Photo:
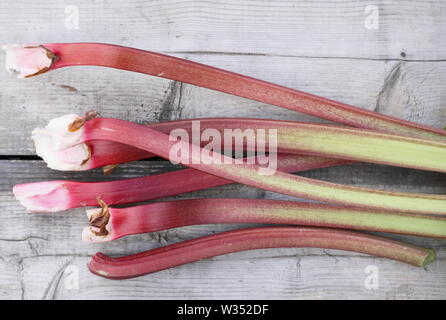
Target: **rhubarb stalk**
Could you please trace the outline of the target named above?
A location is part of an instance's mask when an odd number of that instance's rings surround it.
[[[404,262],[419,267],[423,267],[435,260],[435,254],[433,250],[419,247],[375,236],[348,231],[322,228],[296,227],[265,227],[231,231],[203,237],[174,244],[132,255],[116,258],[109,257],[101,253],[97,253],[90,261],[89,268],[92,273],[110,279],[126,279],[151,273],[204,259],[235,252],[258,249],[303,247],[333,249],[358,252]]]
[[[224,70],[178,58],[152,52],[114,45],[94,43],[54,43],[52,44],[21,46],[6,46],[7,56],[7,69],[17,72],[20,77],[29,77],[63,67],[85,65],[102,66],[142,73],[199,86],[282,107],[353,126],[401,135],[445,141],[446,134],[444,130],[434,128],[369,111],[331,100]],[[30,66],[34,62],[35,66]]]
[[[277,137],[277,152],[299,154],[300,158],[304,157],[299,150],[303,150],[298,142],[299,135],[304,135],[305,128],[300,128],[301,123],[297,122],[260,119],[238,118],[207,118],[203,119],[180,120],[149,124],[147,126],[155,130],[168,134],[177,129],[182,129],[191,137],[198,134],[198,141],[207,130],[211,130],[221,137],[225,137],[225,131],[234,132],[233,136],[229,135],[235,152],[244,151],[253,152],[258,151],[257,136],[254,136],[254,143],[248,143],[249,137],[248,132],[259,133],[262,129],[265,142],[264,149],[269,150],[270,131],[274,130]],[[51,136],[52,131],[58,130],[62,119],[53,119],[44,129],[37,129],[33,131],[33,139],[35,143],[37,154],[43,158],[50,168],[57,170],[70,171],[80,171],[154,157],[154,155],[144,150],[111,141],[94,140],[66,149],[61,150],[53,147],[54,142]],[[218,147],[221,151],[226,151],[223,138]],[[200,145],[204,147],[210,140],[202,138]],[[67,116],[67,123],[77,116]],[[240,130],[238,135],[235,130]]]
[[[446,143],[420,139],[378,133],[366,130],[343,128],[334,126],[286,121],[255,119],[226,118],[228,119],[208,119],[173,121],[148,125],[149,128],[168,134],[175,129],[184,129],[189,136],[200,135],[206,130],[211,129],[224,138],[226,132],[234,132],[238,130],[245,133],[247,129],[256,134],[262,131],[265,141],[265,149],[269,150],[269,142],[272,129],[277,137],[277,152],[312,155],[375,163],[442,172],[446,172]],[[98,166],[98,164],[117,164],[134,156],[142,158],[151,154],[144,153],[141,149],[125,148],[119,143],[116,148],[108,144],[110,150],[108,154],[104,149],[108,146],[101,141],[97,150],[87,144],[76,145],[69,150],[52,150],[51,146],[54,142],[51,135],[64,122],[59,119],[53,119],[45,129],[36,129],[33,133],[37,154],[45,159],[50,168],[66,170],[81,170]],[[256,151],[256,142],[249,144],[245,141],[243,147],[248,151]],[[75,115],[69,115],[66,120],[75,118]],[[241,140],[249,140],[245,137],[241,136]],[[115,156],[118,152],[124,156]],[[203,145],[209,141],[201,141]],[[219,143],[218,148],[223,149]]]
[[[220,154],[216,155],[211,151],[203,149],[186,141],[172,141],[169,136],[145,126],[122,120],[106,118],[94,118],[73,129],[70,123],[63,131],[63,126],[58,127],[61,131],[56,130],[51,132],[53,146],[61,150],[93,140],[106,140],[129,145],[155,154],[166,159],[170,158],[170,150],[173,145],[180,145],[182,150],[190,150],[190,152],[180,153],[177,160],[180,164],[229,180],[271,191],[298,197],[353,206],[412,213],[437,214],[441,215],[446,213],[446,195],[415,194],[377,190],[342,185],[296,176],[279,171],[271,170],[266,171],[258,165],[246,163],[240,164],[234,164],[234,159]],[[215,163],[203,164],[200,157],[202,153],[210,154],[211,158],[218,158],[222,161]],[[62,122],[69,120],[69,118],[63,117]],[[72,128],[71,133],[67,128]]]
[[[191,200],[183,200],[160,202],[126,208],[111,208],[101,201],[102,208],[86,210],[90,226],[85,228],[82,237],[84,241],[95,242],[111,241],[128,235],[153,232],[185,226],[203,224],[254,223],[300,225],[374,231],[405,234],[446,239],[446,219],[442,218],[411,215],[350,208],[321,204],[272,200],[244,199],[195,199]]]
[[[37,182],[15,185],[12,190],[16,198],[29,212],[55,212],[80,207],[97,205],[98,198],[111,205],[140,202],[225,185],[234,182],[193,169],[183,169],[171,172],[124,180],[100,182],[88,182],[66,181],[61,180]],[[307,156],[281,154],[277,155],[278,170],[286,172],[297,172],[345,164],[350,162],[345,160]],[[96,142],[106,142],[118,148],[123,145],[107,141],[89,141],[96,146]],[[129,149],[140,150],[138,149],[129,147]]]

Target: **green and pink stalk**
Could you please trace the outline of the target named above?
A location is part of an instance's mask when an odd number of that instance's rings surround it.
[[[301,143],[298,142],[302,135],[302,145],[307,138],[305,133],[307,124],[298,122],[247,118],[205,118],[201,119],[180,120],[149,124],[147,126],[155,130],[168,134],[177,129],[183,129],[191,137],[197,133],[200,137],[210,131],[224,137],[226,131],[232,132],[236,130],[240,131],[240,139],[231,137],[231,146],[235,153],[242,151],[255,152],[260,150],[259,145],[247,143],[249,132],[264,132],[265,141],[262,149],[269,150],[270,132],[274,129],[274,134],[277,139],[277,144],[276,148],[278,153],[287,153],[298,154],[303,157],[302,153],[317,154],[317,151],[307,151],[301,148]],[[33,139],[35,143],[37,154],[45,160],[49,167],[56,170],[71,171],[87,170],[99,167],[110,166],[122,163],[149,158],[155,156],[151,153],[131,146],[109,141],[94,140],[61,150],[53,147],[54,142],[51,136],[51,132],[58,129],[61,122],[59,118],[49,122],[45,128],[33,130]],[[217,148],[222,151],[227,151],[223,139]],[[209,142],[209,138],[198,142],[204,148]],[[68,119],[76,118],[76,115],[67,115]],[[326,161],[333,162],[331,159]]]
[[[423,267],[435,260],[435,254],[433,250],[419,247],[379,237],[350,231],[311,227],[264,227],[230,231],[173,244],[132,255],[117,258],[113,258],[100,253],[93,256],[89,264],[89,270],[95,274],[110,279],[124,279],[136,277],[200,260],[230,253],[249,250],[273,248],[319,248],[343,250],[363,253],[395,260],[419,267]]]
[[[39,45],[6,46],[7,58],[6,57],[7,69],[16,72],[20,78],[29,77],[49,71],[65,67],[86,65],[108,67],[142,73],[203,87],[305,113],[352,126],[400,135],[446,141],[446,131],[365,110],[300,91],[288,88],[228,71],[182,59],[148,51],[108,44],[92,43],[55,43]]]
[[[101,182],[82,182],[57,180],[20,184],[13,186],[13,192],[17,200],[30,212],[55,212],[85,206],[97,206],[98,198],[111,205],[140,202],[215,187],[233,183],[234,182],[193,169],[183,169],[177,171],[130,179]],[[278,170],[286,172],[299,172],[349,163],[347,160],[284,154],[277,154]],[[96,145],[96,142],[107,142],[116,146],[121,145],[107,141],[91,141],[90,143]]]
[[[85,228],[82,237],[84,241],[95,242],[111,241],[128,235],[153,232],[185,226],[205,224],[219,224],[252,223],[314,226],[405,234],[443,239],[446,239],[446,219],[442,218],[393,213],[303,202],[296,202],[273,200],[245,199],[195,199],[160,202],[125,208],[111,208],[101,201],[102,208],[86,210],[90,226]]]
[[[280,153],[289,153],[328,157],[390,165],[441,172],[446,172],[446,143],[421,139],[391,135],[365,130],[338,127],[334,126],[287,121],[234,118],[219,118],[215,119],[204,119],[173,121],[148,125],[149,128],[168,134],[177,129],[184,129],[191,136],[195,126],[200,134],[211,129],[223,137],[226,131],[237,130],[244,132],[250,130],[255,133],[262,131],[265,137],[264,150],[268,150],[271,133],[274,129],[274,138],[277,142],[276,150]],[[80,141],[69,150],[63,150],[55,144],[51,135],[53,131],[60,130],[60,125],[77,117],[76,115],[69,115],[50,121],[46,128],[34,130],[33,135],[37,152],[53,169],[68,170],[79,170],[95,167],[99,164],[112,164],[122,163],[123,159],[119,158],[118,154],[122,154],[125,161],[132,157],[144,157],[144,153],[141,149],[137,149],[121,144],[111,145],[108,163],[105,161],[107,144],[99,142],[99,151],[95,150],[95,146],[88,146],[87,141]],[[256,145],[247,145],[245,140],[245,145],[241,146],[250,151],[255,151]],[[219,150],[223,150],[222,141],[218,145]],[[202,141],[203,147],[210,141]],[[146,152],[145,156],[152,156]]]
[[[64,117],[60,119],[65,125],[59,124],[51,134],[52,145],[60,150],[93,140],[106,140],[129,145],[157,155],[166,159],[170,159],[170,150],[173,145],[180,145],[182,150],[191,150],[186,153],[181,152],[177,161],[182,164],[194,169],[232,181],[271,191],[298,197],[358,207],[373,208],[381,210],[392,210],[400,212],[444,215],[446,211],[446,196],[427,194],[415,194],[377,190],[342,185],[296,176],[279,171],[265,169],[255,164],[246,163],[234,164],[234,159],[220,154],[216,155],[211,151],[200,148],[185,141],[173,141],[168,135],[145,126],[122,120],[106,118],[96,118],[83,122],[82,118]],[[437,148],[441,154],[441,143],[364,131],[359,136],[373,134],[373,138],[393,141],[392,146],[411,145],[415,150],[408,148],[404,150],[394,149],[393,152],[406,154],[412,150],[417,159],[425,157],[428,163],[437,153],[426,155],[419,154],[417,147],[421,144],[429,148]],[[202,164],[199,156],[204,152],[222,160],[219,163]],[[354,129],[347,129],[350,134],[354,134]]]

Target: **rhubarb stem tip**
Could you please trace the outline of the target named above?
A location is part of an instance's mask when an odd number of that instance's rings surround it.
[[[29,78],[46,72],[51,69],[53,63],[60,58],[50,50],[41,45],[4,45],[3,48],[6,52],[5,66],[9,73],[15,74],[18,78]]]
[[[427,254],[425,258],[421,263],[420,267],[425,267],[429,264],[435,261],[436,259],[436,255],[434,250],[430,250],[428,254]]]

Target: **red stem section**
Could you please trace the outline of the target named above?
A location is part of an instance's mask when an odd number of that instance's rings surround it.
[[[63,44],[47,44],[43,46],[57,55],[59,59],[54,62],[50,69],[55,69],[69,66],[88,65],[103,66],[147,74],[215,90],[305,113],[352,126],[408,136],[427,138],[444,141],[446,137],[445,131],[373,112],[303,92],[213,67],[153,52],[106,44],[92,43],[67,43]]]
[[[106,238],[84,238],[88,241],[114,240],[128,235],[155,232],[185,226],[205,224],[218,224],[253,223],[313,226],[398,233],[446,239],[446,219],[376,211],[343,207],[305,202],[251,199],[190,199],[154,203],[126,208],[107,208],[108,217],[95,227],[102,228],[108,225],[109,231],[104,234]]]
[[[117,258],[112,258],[98,252],[89,263],[89,269],[94,274],[111,279],[125,279],[140,276],[200,260],[230,253],[249,250],[272,248],[299,248],[303,247],[333,249],[358,252],[396,260],[416,266],[424,266],[436,259],[433,250],[422,248],[383,238],[349,231],[320,228],[288,227],[265,227],[231,231],[186,241],[128,256]]]

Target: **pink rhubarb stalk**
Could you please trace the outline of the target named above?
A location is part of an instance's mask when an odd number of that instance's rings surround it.
[[[29,212],[55,212],[85,206],[97,206],[98,198],[111,205],[140,202],[224,185],[233,183],[232,181],[212,175],[193,169],[184,169],[176,171],[137,178],[113,181],[99,182],[55,181],[46,181],[14,185],[13,191],[14,195]],[[339,165],[349,163],[345,160],[306,156],[279,154],[277,158],[278,170],[286,172],[297,172]],[[105,141],[90,141],[94,146],[96,142],[113,142]]]
[[[147,74],[215,90],[309,114],[323,118],[357,127],[397,134],[445,141],[446,131],[383,115],[306,93],[224,70],[178,58],[152,52],[114,45],[94,43],[55,43],[51,44],[22,46],[21,51],[19,46],[7,46],[7,68],[18,73],[20,77],[29,77],[49,71],[64,67],[84,65],[103,66]]]
[[[101,201],[102,208],[86,210],[90,226],[85,228],[82,237],[84,241],[95,242],[111,241],[128,235],[153,232],[185,226],[202,224],[255,223],[316,226],[349,229],[388,232],[446,239],[446,219],[441,218],[392,213],[302,202],[250,199],[195,199],[191,200],[182,200],[154,203],[126,208],[111,208]]]
[[[89,268],[92,273],[110,279],[125,279],[140,276],[204,259],[235,252],[250,250],[272,248],[320,248],[350,251],[368,254],[399,261],[419,267],[423,267],[435,260],[435,254],[433,250],[419,247],[375,236],[348,231],[322,228],[296,227],[263,227],[225,232],[182,242],[124,257],[113,258],[98,252],[90,261]]]
[[[353,206],[414,213],[437,214],[441,215],[446,213],[446,196],[440,195],[402,193],[369,189],[342,185],[296,176],[279,171],[262,168],[255,164],[246,163],[240,164],[234,163],[234,159],[193,145],[183,140],[174,142],[168,135],[144,126],[122,120],[106,118],[97,118],[85,121],[85,118],[77,118],[72,122],[66,123],[69,117],[62,117],[61,122],[65,122],[65,127],[60,122],[57,127],[61,131],[56,130],[52,131],[53,146],[61,150],[83,143],[94,140],[106,140],[129,145],[155,154],[169,160],[172,146],[178,147],[182,150],[190,150],[190,152],[180,152],[176,161],[189,167],[229,180],[271,191],[298,197]],[[203,153],[210,155],[210,159],[220,159],[216,162],[203,164],[200,157]],[[397,148],[394,152],[405,152]],[[403,139],[412,139],[399,137]]]

